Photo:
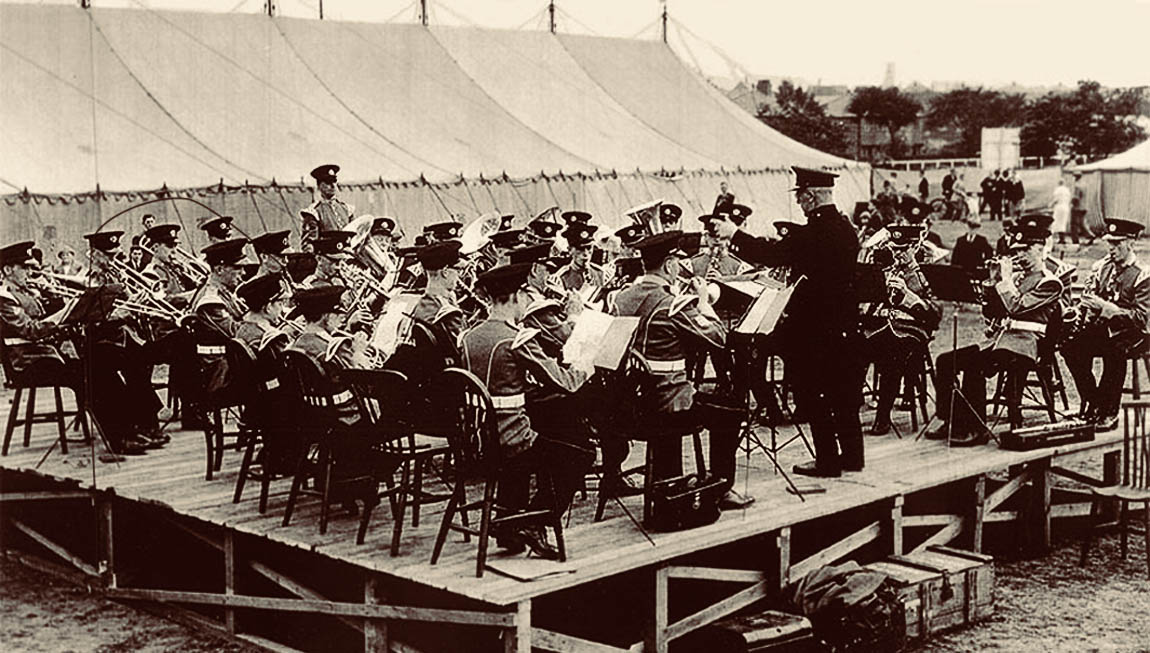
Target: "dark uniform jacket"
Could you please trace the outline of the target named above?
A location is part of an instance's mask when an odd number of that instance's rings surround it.
[[[245,312],[242,301],[232,292],[210,280],[194,293],[191,300],[191,311],[202,320],[205,326],[213,328],[219,333],[227,337],[234,337],[239,323]]]
[[[794,348],[818,347],[828,339],[857,332],[858,304],[854,281],[855,265],[859,247],[856,235],[848,220],[829,204],[815,210],[809,219],[807,227],[780,241],[771,241],[738,231],[731,242],[738,247],[741,258],[749,263],[773,267],[789,266],[791,279],[805,277],[788,304],[786,331]]]
[[[1133,257],[1122,264],[1115,264],[1108,257],[1092,265],[1090,284],[1086,290],[1118,305],[1120,313],[1105,320],[1105,326],[1108,334],[1121,348],[1130,349],[1142,343],[1146,335],[1150,333],[1150,267]]]
[[[449,297],[424,293],[412,311],[410,320],[403,325],[396,350],[386,363],[387,368],[403,372],[414,385],[421,386],[443,369],[456,365],[459,359],[458,340],[466,327],[465,317],[462,311]],[[420,331],[413,326],[419,324],[427,331]],[[431,341],[427,340],[425,334],[430,334]]]
[[[308,356],[339,389],[335,394],[325,397],[305,397],[305,402],[316,406],[318,401],[325,408],[331,408],[339,421],[348,424],[354,424],[359,420],[358,411],[352,392],[339,386],[337,381],[341,370],[363,366],[356,356],[351,337],[333,336],[325,331],[315,332],[305,331],[298,336],[287,349],[301,352]]]
[[[974,234],[972,239],[969,235],[963,235],[956,240],[951,257],[951,264],[961,268],[971,275],[985,264],[987,260],[993,256],[993,250],[985,237],[980,234]]]
[[[163,295],[170,299],[174,296],[180,296],[195,290],[194,281],[180,273],[178,269],[155,257],[143,270],[143,274],[157,279],[161,282]]]
[[[1064,288],[1058,277],[1043,268],[1030,272],[1014,283],[1009,280],[1000,281],[994,288],[1005,310],[1005,315],[997,316],[989,330],[987,339],[979,346],[983,349],[1006,350],[1033,360],[1037,359],[1039,342],[1045,337],[1047,328],[1059,309],[1058,302]]]
[[[720,193],[716,198],[712,213],[717,214],[724,212],[729,212],[735,201],[735,195],[727,191],[727,193]]]
[[[304,245],[305,251],[310,249],[310,244],[318,235],[320,231],[341,230],[349,223],[353,215],[353,207],[347,204],[337,197],[327,200],[321,197],[300,212],[302,223],[301,239]]]
[[[698,298],[693,295],[676,296],[671,291],[669,284],[659,276],[647,275],[642,277],[633,285],[619,292],[614,301],[611,314],[623,316],[639,316],[641,320],[635,336],[634,346],[647,360],[655,377],[654,404],[650,409],[665,413],[689,410],[694,403],[694,388],[687,376],[686,355],[691,345],[703,344],[718,348],[724,345],[727,332],[717,318],[702,314],[697,304]]]
[[[713,264],[717,270],[719,276],[730,276],[738,274],[742,268],[742,262],[737,258],[729,253]],[[707,251],[694,256],[690,261],[693,275],[700,278],[705,278],[712,264],[713,255]]]
[[[538,340],[539,330],[526,327],[520,328],[508,322],[489,319],[464,333],[460,342],[463,365],[484,383],[493,400],[500,446],[504,457],[511,457],[529,448],[536,438],[526,411],[526,393],[533,383],[559,392],[574,393],[587,378],[583,372],[564,367],[544,352]]]
[[[20,372],[38,360],[45,359],[53,359],[62,363],[63,359],[58,349],[49,339],[60,330],[57,325],[42,321],[47,315],[44,304],[37,292],[31,289],[21,289],[4,282],[0,287],[0,330],[10,363],[16,372]]]
[[[552,277],[558,281],[563,290],[571,290],[580,291],[586,283],[596,287],[602,287],[605,281],[604,275],[601,269],[589,263],[583,270],[576,269],[572,264],[568,264],[559,269]]]
[[[561,359],[562,348],[573,330],[574,322],[568,318],[563,306],[560,302],[545,297],[536,291],[531,290],[532,300],[526,309],[522,322],[524,326],[534,328],[540,331],[538,338],[546,353],[557,359]]]

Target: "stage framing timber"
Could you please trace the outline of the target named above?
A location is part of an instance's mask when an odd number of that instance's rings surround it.
[[[400,556],[390,557],[390,516],[385,506],[376,512],[364,546],[354,545],[356,518],[336,517],[325,535],[318,534],[316,502],[302,502],[290,527],[280,526],[288,481],[275,483],[266,515],[258,515],[254,486],[239,505],[231,503],[240,456],[232,451],[214,481],[203,481],[203,439],[199,433],[176,432],[167,448],[117,464],[94,463],[85,446],[71,446],[67,456],[51,450],[53,429],[37,429],[29,447],[15,446],[0,462],[0,512],[4,553],[35,566],[57,568],[113,598],[140,603],[271,650],[428,651],[436,650],[577,651],[667,651],[670,642],[764,598],[773,598],[786,583],[824,564],[848,558],[867,561],[947,542],[979,552],[989,531],[1038,551],[1050,545],[1052,522],[1089,514],[1088,492],[1054,486],[1054,475],[1092,486],[1115,480],[1122,433],[1100,434],[1094,441],[1026,452],[1009,452],[990,446],[958,450],[937,442],[868,437],[866,471],[819,483],[827,490],[799,501],[760,454],[744,460],[738,483],[759,500],[746,511],[727,512],[713,525],[678,533],[642,535],[618,505],[609,505],[605,521],[592,523],[596,492],[576,502],[566,533],[569,563],[535,563],[557,573],[526,583],[494,572],[474,578],[475,544],[450,539],[438,566],[428,564],[441,506],[425,507],[419,527],[405,526]],[[1071,469],[1072,461],[1102,457],[1101,480]],[[787,452],[798,461],[806,453],[797,445]],[[633,512],[639,509],[637,498],[625,502]]]

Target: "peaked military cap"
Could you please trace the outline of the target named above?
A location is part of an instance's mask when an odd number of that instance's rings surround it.
[[[257,308],[262,307],[285,294],[283,278],[277,274],[265,274],[247,281],[239,286],[236,292],[245,302],[249,308]]]
[[[177,239],[177,233],[181,230],[181,225],[171,224],[153,226],[144,232],[145,241],[172,247],[176,245]]]
[[[1043,214],[1028,214],[1019,218],[1009,237],[1009,245],[1011,249],[1025,248],[1035,244],[1044,244],[1050,235],[1049,224]]]
[[[294,294],[293,299],[295,306],[286,318],[291,319],[300,315],[314,317],[329,313],[338,312],[341,308],[341,299],[346,287],[338,285],[324,285],[299,290]]]
[[[340,230],[326,230],[319,233],[317,237],[312,241],[313,245],[313,250],[315,254],[338,259],[350,258],[351,254],[347,250],[348,241],[355,234]]]
[[[702,232],[684,232],[679,243],[679,247],[687,257],[693,257],[698,254],[702,247]]]
[[[891,235],[891,243],[896,246],[903,247],[908,246],[916,242],[921,236],[924,230],[923,224],[892,224],[886,227]]]
[[[232,229],[232,223],[234,219],[232,216],[204,216],[198,222],[198,227],[212,237],[217,239],[229,237]]]
[[[682,213],[682,209],[677,205],[668,203],[660,204],[659,215],[660,222],[664,225],[672,224],[680,220]]]
[[[504,214],[500,216],[500,224],[497,231],[507,231],[512,229],[514,220],[514,214]]]
[[[373,235],[392,235],[397,225],[396,220],[389,216],[380,216],[373,219],[370,233]]]
[[[1130,238],[1138,238],[1144,228],[1142,224],[1122,218],[1105,218],[1106,229],[1103,238],[1106,240],[1120,240]]]
[[[593,241],[594,234],[597,230],[596,226],[580,222],[572,222],[568,228],[563,232],[563,236],[572,248],[577,248],[589,246]]]
[[[639,250],[644,264],[648,268],[654,268],[661,264],[663,260],[672,255],[686,255],[680,245],[684,233],[678,229],[646,237],[635,244],[634,247]]]
[[[572,225],[576,223],[588,224],[592,218],[592,216],[589,212],[576,210],[562,212],[561,216],[568,226]]]
[[[26,241],[8,245],[0,250],[0,265],[28,265],[36,262],[32,252],[35,244],[31,241]]]
[[[235,238],[210,245],[201,251],[209,265],[240,265],[245,260],[244,247],[250,242],[244,238]]]
[[[627,247],[633,247],[635,243],[641,240],[647,235],[642,226],[635,224],[631,224],[621,228],[613,233],[619,238],[622,244]]]
[[[477,285],[492,297],[498,297],[510,295],[526,284],[528,275],[532,264],[524,261],[523,263],[514,263],[496,267],[479,275],[476,280]]]
[[[745,205],[739,204],[732,204],[727,211],[727,214],[732,223],[740,227],[742,226],[753,212],[751,208]]]
[[[838,175],[833,173],[797,166],[791,166],[794,172],[796,177],[795,187],[790,190],[795,191],[807,188],[829,188],[834,186],[835,180]]]
[[[528,224],[531,231],[536,237],[547,240],[554,239],[561,227],[561,224],[544,219],[537,219]]]
[[[462,243],[456,240],[448,240],[429,244],[420,249],[416,253],[417,258],[425,270],[440,270],[456,264],[460,259],[459,253]]]
[[[788,221],[777,221],[772,224],[781,239],[785,239],[797,233],[805,227],[805,225],[799,223]]]
[[[256,252],[260,254],[270,254],[279,255],[284,253],[290,246],[289,239],[290,231],[276,231],[274,232],[266,232],[252,239],[252,245]]]
[[[424,227],[424,234],[429,234],[437,240],[442,241],[459,238],[461,229],[461,224],[454,221],[447,221],[428,225]]]
[[[551,256],[551,250],[552,246],[549,242],[540,244],[521,247],[511,250],[508,254],[509,260],[511,264],[522,263],[539,263],[553,271],[557,270],[561,267],[560,260],[556,257]]]
[[[524,229],[508,229],[510,230],[498,231],[490,234],[489,238],[496,246],[505,249],[510,249],[517,246],[523,241]]]
[[[333,164],[325,164],[315,168],[310,172],[310,176],[318,182],[336,183],[337,179],[337,174],[340,170],[340,166]]]
[[[106,232],[98,232],[84,235],[84,238],[88,240],[91,247],[104,252],[112,251],[120,247],[120,243],[123,231],[108,231]]]

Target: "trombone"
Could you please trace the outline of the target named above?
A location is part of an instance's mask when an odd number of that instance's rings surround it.
[[[45,271],[40,278],[31,281],[41,291],[69,301],[78,299],[85,291],[82,280],[72,276],[57,274]],[[115,307],[121,309],[138,316],[150,317],[177,323],[182,313],[173,307],[166,308],[162,306],[129,299],[117,299],[114,303]],[[80,288],[72,284],[81,284]]]
[[[183,313],[163,297],[163,284],[161,280],[150,277],[134,269],[124,261],[108,256],[107,260],[109,269],[116,271],[127,291],[129,298],[128,303],[138,307],[141,314],[151,310],[151,316],[176,321]],[[93,259],[89,252],[89,258],[94,267],[98,268],[102,263]]]

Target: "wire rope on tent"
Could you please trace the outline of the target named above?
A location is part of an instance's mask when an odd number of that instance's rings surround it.
[[[251,200],[252,205],[257,214],[262,230],[261,234],[270,231],[259,207],[255,195],[256,191],[245,183],[245,190]]]
[[[563,204],[556,195],[552,186],[549,177],[543,176],[546,186],[551,196],[555,206],[562,206]]]
[[[244,66],[233,58],[202,41],[182,27],[152,9],[138,0],[131,0],[148,13],[181,34],[195,44],[213,54],[221,60],[243,73],[262,86],[301,109],[309,115],[328,125],[345,136],[399,167],[413,174],[420,172],[410,168],[378,148],[349,132],[336,122],[293,97],[293,96]],[[424,162],[401,147],[394,146],[400,151],[418,161]],[[254,174],[252,176],[264,178]]]
[[[472,193],[470,186],[464,176],[461,174],[459,183],[464,187],[477,215],[481,214],[482,212],[477,201]]]

